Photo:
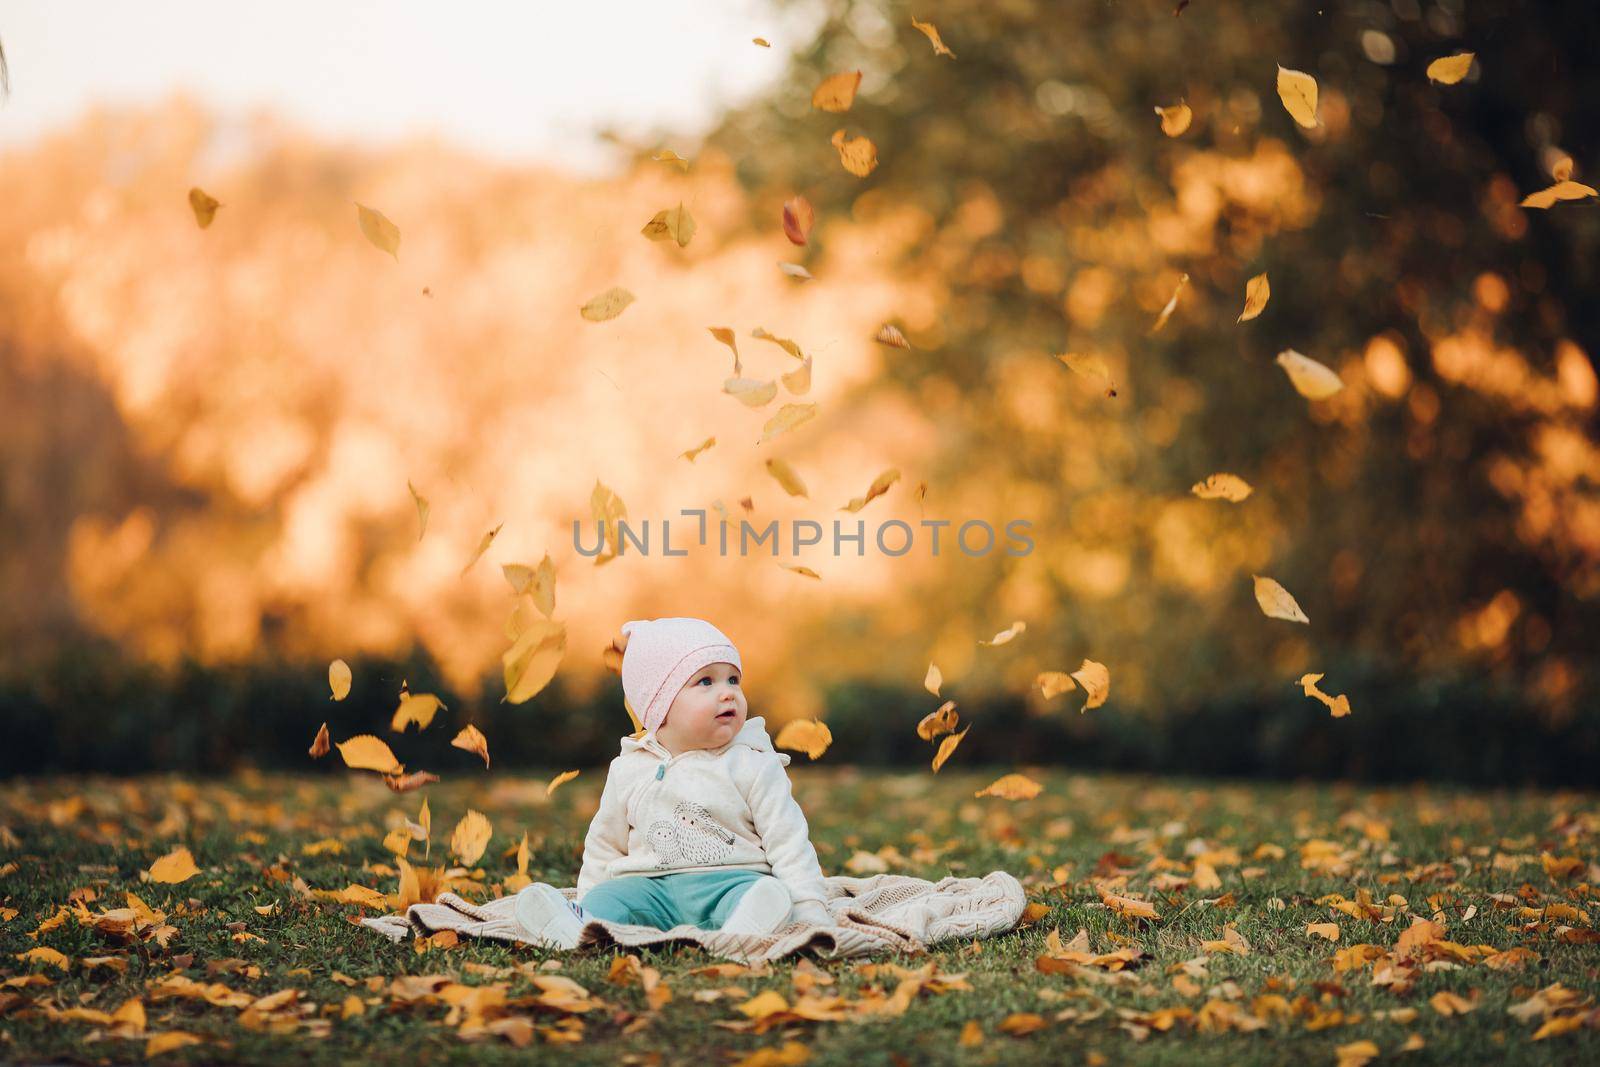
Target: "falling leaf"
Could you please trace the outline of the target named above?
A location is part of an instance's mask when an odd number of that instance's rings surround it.
[[[1270,298],[1270,286],[1268,274],[1264,272],[1251,278],[1247,283],[1244,307],[1235,323],[1240,323],[1252,320],[1259,316]]]
[[[809,234],[815,222],[815,213],[811,203],[803,196],[797,195],[785,201],[782,207],[782,224],[783,232],[790,242],[798,246],[803,246],[807,244]]]
[[[1550,187],[1528,195],[1520,203],[1524,208],[1547,209],[1559,201],[1579,200],[1600,195],[1595,188],[1573,181],[1562,179]]]
[[[797,720],[788,721],[782,728],[773,743],[775,747],[805,752],[813,761],[826,751],[832,740],[831,732],[826,724],[814,719],[810,720]]]
[[[590,507],[592,517],[600,526],[604,541],[609,544],[609,550],[602,552],[595,557],[595,565],[599,566],[616,557],[620,547],[618,524],[620,520],[626,517],[626,505],[616,493],[597,479],[591,492]]]
[[[760,37],[752,38],[752,42],[757,45],[763,47],[771,47],[768,41]]]
[[[715,339],[729,347],[732,351],[734,359],[733,375],[738,378],[742,373],[742,368],[736,342],[736,337],[733,330],[727,327],[707,327],[708,331]]]
[[[215,213],[221,204],[198,187],[192,187],[188,193],[188,201],[198,226],[202,229],[208,228],[214,220]]]
[[[1235,503],[1243,501],[1253,492],[1252,487],[1242,479],[1232,474],[1219,472],[1211,475],[1192,486],[1190,492],[1202,499],[1221,499]]]
[[[694,448],[681,453],[679,457],[687,460],[692,463],[699,454],[712,447],[716,444],[715,436],[707,438],[699,445]]]
[[[1267,617],[1308,624],[1309,620],[1291,594],[1280,584],[1272,578],[1253,575],[1255,596],[1261,610]]]
[[[932,769],[936,774],[954,751],[971,727],[969,726],[958,733],[952,733],[941,741],[932,763]]]
[[[479,755],[483,760],[487,769],[490,764],[487,738],[474,724],[468,724],[451,741],[452,747],[456,747]]]
[[[594,322],[601,322],[616,318],[636,299],[626,288],[614,287],[594,297],[580,308],[580,313],[584,319]]]
[[[940,696],[940,688],[943,682],[942,673],[937,665],[930,663],[923,682],[924,688],[933,695]]]
[[[1341,932],[1337,924],[1333,922],[1321,922],[1319,923],[1307,923],[1305,929],[1306,935],[1320,937],[1330,941],[1339,941]]]
[[[983,789],[974,793],[974,797],[992,796],[1009,800],[1026,800],[1037,796],[1042,789],[1040,784],[1024,775],[1016,773],[1011,773],[1003,776]]]
[[[1185,102],[1181,102],[1169,107],[1155,106],[1154,111],[1159,116],[1161,128],[1164,134],[1171,138],[1179,137],[1190,128],[1192,121],[1192,111]]]
[[[313,758],[320,758],[326,755],[331,749],[330,737],[327,724],[325,721],[319,729],[309,750],[309,755]]]
[[[547,785],[546,793],[547,797],[563,784],[579,776],[580,770],[570,770],[561,773],[554,777]],[[526,837],[522,848],[526,848]],[[525,868],[525,861],[520,865]]]
[[[387,744],[374,735],[357,735],[337,745],[346,766],[352,769],[363,769],[392,774],[400,773],[402,768]]]
[[[990,640],[979,640],[978,644],[989,647],[996,647],[1008,643],[1026,631],[1026,622],[1016,619],[1008,629],[999,632]]]
[[[1180,295],[1189,282],[1189,277],[1188,273],[1182,273],[1168,303],[1163,307],[1150,331],[1153,334],[1161,330],[1165,325],[1176,308]]]
[[[841,163],[847,171],[858,177],[867,177],[878,165],[876,145],[867,137],[846,138],[844,129],[839,129],[830,137],[830,142],[838,151]]]
[[[1057,671],[1047,671],[1036,674],[1034,685],[1040,689],[1043,700],[1049,700],[1061,693],[1073,690],[1076,686],[1071,675],[1065,672]]]
[[[1075,373],[1081,376],[1099,379],[1105,383],[1106,395],[1114,398],[1117,394],[1109,369],[1103,358],[1097,354],[1081,355],[1066,353],[1056,357]]]
[[[424,771],[416,771],[408,774],[392,774],[384,775],[382,779],[387,787],[395,793],[403,793],[413,791],[440,780],[437,775]]]
[[[773,381],[765,381],[743,378],[729,378],[724,381],[723,391],[751,408],[760,407],[770,402],[777,395],[777,383]]]
[[[1325,676],[1320,673],[1313,674],[1309,673],[1302,676],[1297,683],[1301,686],[1306,696],[1315,698],[1330,709],[1331,716],[1337,718],[1349,715],[1351,710],[1347,696],[1342,694],[1336,697],[1331,697],[1319,689],[1317,683]]]
[[[761,327],[757,327],[751,333],[752,338],[767,341],[778,346],[794,358],[798,360],[803,360],[805,356],[797,343],[792,340],[778,337]]]
[[[948,700],[935,711],[929,714],[919,721],[916,730],[919,737],[926,741],[931,741],[941,735],[951,733],[955,728],[959,720],[956,701]]]
[[[1463,80],[1469,72],[1473,64],[1475,53],[1463,52],[1433,60],[1426,69],[1426,75],[1430,81],[1445,85],[1454,85]]]
[[[419,519],[419,527],[418,540],[421,540],[425,532],[430,510],[429,501],[419,493],[408,478],[407,486],[414,500]]]
[[[656,161],[678,166],[679,170],[686,172],[689,167],[689,161],[672,150],[668,149],[661,149],[651,156],[652,161]]]
[[[328,678],[332,699],[336,701],[343,700],[350,692],[352,681],[352,672],[348,664],[343,659],[336,659],[330,663],[328,670]]]
[[[938,30],[934,24],[919,22],[914,16],[910,19],[913,27],[922,32],[929,40],[932,45],[936,55],[945,56],[953,59],[957,56],[943,43]]]
[[[766,460],[765,465],[769,473],[784,489],[791,496],[808,497],[808,492],[805,484],[801,478],[785,460],[774,457]]]
[[[492,544],[504,524],[502,523],[483,535],[474,553],[461,571],[462,577],[477,562]]]
[[[506,688],[505,702],[519,705],[541,692],[553,678],[564,655],[567,639],[566,624],[550,620],[536,620],[520,633],[512,646],[502,656],[504,681]]]
[[[390,255],[397,261],[398,257],[397,253],[401,238],[400,230],[379,211],[357,203],[359,227],[371,244]]]
[[[813,92],[811,102],[814,107],[828,112],[843,112],[849,110],[862,77],[862,72],[860,70],[832,75],[823,80]]]
[[[183,882],[199,873],[198,869],[188,847],[180,847],[161,857],[152,864],[148,872],[150,880],[157,883],[174,884]]]
[[[812,360],[811,356],[806,356],[801,366],[794,370],[780,375],[780,379],[784,387],[793,395],[804,395],[809,392],[811,384]]]
[[[660,210],[647,222],[640,232],[652,241],[673,240],[681,247],[686,247],[697,228],[691,213],[680,202],[676,207]]]
[[[882,472],[876,477],[864,496],[854,498],[840,509],[854,513],[858,512],[872,500],[884,494],[900,477],[900,471],[894,467]]]
[[[402,734],[408,726],[414,723],[420,731],[428,727],[438,710],[447,707],[432,693],[414,694],[403,692],[398,705],[392,716],[391,723],[391,731]]]
[[[389,832],[385,837],[382,844],[385,849],[402,859],[406,857],[412,839],[410,833],[402,826]]]
[[[451,853],[465,866],[469,867],[475,864],[484,852],[492,835],[491,823],[483,814],[469,808],[452,832],[450,847]]]
[[[911,347],[901,331],[893,325],[885,323],[873,337],[876,342],[892,347],[907,349]]]
[[[1305,72],[1284,68],[1280,64],[1277,69],[1277,92],[1285,108],[1299,125],[1306,128],[1313,128],[1319,124],[1316,115],[1318,95],[1318,87],[1315,78]]]
[[[1276,361],[1289,377],[1293,386],[1301,395],[1313,400],[1327,399],[1345,387],[1338,375],[1328,367],[1289,348],[1278,355]]]
[[[764,424],[762,436],[757,443],[763,444],[803,424],[815,416],[817,408],[816,403],[786,403]]]
[[[419,813],[417,822],[421,828],[424,840],[427,844],[427,851],[431,851],[431,813],[428,800],[424,797]]]
[[[1110,681],[1108,668],[1104,664],[1085,658],[1077,671],[1072,672],[1072,676],[1084,689],[1088,698],[1080,713],[1103,705],[1108,698]]]
[[[777,265],[785,275],[803,281],[816,280],[807,268],[800,264],[780,260]]]

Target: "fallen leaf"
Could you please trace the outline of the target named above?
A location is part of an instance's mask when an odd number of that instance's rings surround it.
[[[923,682],[924,688],[933,695],[939,696],[943,680],[941,670],[934,664],[930,663]]]
[[[144,1051],[145,1058],[152,1058],[185,1047],[203,1043],[204,1038],[184,1031],[168,1031],[162,1033],[151,1035],[147,1041]]]
[[[1267,617],[1308,624],[1309,620],[1291,594],[1280,584],[1272,578],[1253,575],[1255,597],[1261,610]]]
[[[1338,941],[1341,934],[1340,928],[1333,922],[1321,922],[1317,923],[1306,923],[1305,932],[1309,935],[1323,938],[1329,941]]]
[[[991,639],[987,640],[979,639],[978,644],[988,647],[997,647],[1008,643],[1026,630],[1026,622],[1021,620],[1015,620],[1008,629],[999,632]]]
[[[1101,893],[1102,902],[1113,912],[1126,918],[1143,918],[1154,919],[1159,917],[1153,904],[1148,902],[1125,896],[1103,892]]]
[[[948,700],[937,709],[920,720],[916,728],[919,737],[930,742],[941,735],[951,733],[957,725],[959,718],[956,701]]]
[[[814,90],[811,100],[813,107],[830,112],[843,112],[849,110],[853,103],[854,96],[862,77],[862,72],[858,70],[832,75],[824,79]]]
[[[1150,331],[1153,334],[1160,331],[1165,325],[1177,307],[1179,296],[1190,281],[1188,273],[1182,273],[1171,297],[1165,306],[1161,310]]]
[[[347,767],[354,769],[367,769],[389,774],[399,774],[403,769],[386,743],[372,735],[357,735],[337,745]]]
[[[584,319],[594,322],[601,322],[616,318],[636,299],[626,288],[614,287],[594,297],[580,308],[580,313]]]
[[[379,211],[357,203],[359,227],[371,244],[390,255],[397,261],[398,257],[397,253],[401,238],[400,230],[385,216]]]
[[[1154,111],[1159,116],[1161,128],[1164,134],[1171,138],[1179,137],[1190,128],[1192,121],[1192,111],[1186,103],[1181,101],[1169,107],[1155,106]]]
[[[581,772],[578,770],[570,770],[561,773],[556,776],[547,784],[546,793],[547,797],[553,794],[553,792],[563,784],[576,778]],[[524,838],[524,847],[527,844]]]
[[[1326,366],[1289,348],[1276,356],[1276,361],[1284,370],[1294,387],[1301,395],[1314,400],[1326,399],[1343,389],[1343,382],[1335,372]]]
[[[187,195],[189,204],[200,229],[207,229],[213,221],[217,210],[222,205],[198,187],[191,187]]]
[[[464,566],[460,572],[463,577],[491,546],[504,524],[502,523],[483,535],[472,556]]]
[[[875,498],[884,494],[902,476],[897,468],[890,468],[880,473],[874,480],[864,496],[856,497],[840,509],[853,513],[858,512]]]
[[[825,723],[815,719],[809,720],[798,719],[786,722],[773,742],[775,747],[805,752],[813,761],[826,751],[832,740],[831,732]]]
[[[55,949],[43,946],[39,946],[14,955],[16,959],[25,963],[37,963],[54,967],[64,972],[70,970],[70,962],[66,956]]]
[[[839,129],[830,137],[830,142],[838,151],[841,163],[847,171],[858,177],[866,177],[875,169],[878,163],[876,147],[872,141],[864,136],[846,139],[844,129]]]
[[[313,758],[320,758],[326,755],[331,749],[331,743],[327,723],[323,722],[309,749],[309,755]]]
[[[1299,125],[1306,128],[1313,128],[1319,124],[1316,115],[1318,96],[1318,86],[1315,78],[1305,72],[1284,68],[1280,64],[1277,69],[1277,92],[1285,108]]]
[[[1469,72],[1473,64],[1475,53],[1463,52],[1433,60],[1426,69],[1426,75],[1430,81],[1446,85],[1454,85],[1463,80]]]
[[[1077,671],[1072,672],[1071,676],[1082,686],[1087,695],[1087,700],[1079,713],[1099,707],[1105,703],[1109,695],[1109,670],[1104,664],[1085,658]]]
[[[490,759],[487,739],[478,727],[472,724],[467,724],[451,741],[452,747],[456,747],[479,755],[483,759],[486,769],[490,766]]]
[[[1259,316],[1267,304],[1270,297],[1270,286],[1268,274],[1264,272],[1251,278],[1247,283],[1245,300],[1242,312],[1235,322],[1239,323],[1252,320]]]
[[[1463,1015],[1476,1009],[1475,1002],[1448,991],[1440,991],[1429,998],[1428,1003],[1438,1014],[1446,1017]]]
[[[815,222],[815,213],[811,203],[803,196],[797,195],[785,201],[782,207],[782,224],[783,232],[790,242],[798,246],[803,246],[807,244],[809,234]]]
[[[954,751],[971,727],[969,726],[958,733],[953,733],[946,737],[941,742],[932,763],[932,769],[936,774]]]
[[[808,497],[808,492],[804,482],[788,463],[780,458],[774,457],[766,460],[765,465],[769,473],[790,496]]]
[[[1048,1023],[1041,1015],[1034,1013],[1010,1013],[996,1026],[1000,1031],[1015,1037],[1023,1036],[1037,1031],[1046,1027]]]
[[[928,38],[933,47],[935,54],[955,59],[955,54],[943,43],[938,30],[934,24],[920,22],[912,15],[911,24]]]
[[[1336,1067],[1363,1067],[1380,1054],[1379,1046],[1371,1040],[1359,1040],[1346,1044],[1336,1046]]]
[[[1010,800],[1026,800],[1037,796],[1042,789],[1040,784],[1027,776],[1017,773],[1011,773],[1003,776],[981,790],[974,793],[974,797],[990,796]]]
[[[1320,690],[1316,684],[1325,676],[1320,673],[1302,675],[1298,682],[1307,696],[1318,700],[1330,709],[1331,716],[1337,718],[1349,715],[1351,710],[1347,696],[1342,694],[1334,698]]]
[[[451,853],[465,866],[469,867],[475,864],[484,852],[492,835],[492,829],[489,820],[479,812],[469,809],[453,830],[450,845]]]
[[[148,870],[150,880],[157,883],[174,884],[183,882],[200,873],[188,847],[180,847],[156,860]]]
[[[1232,474],[1219,472],[1211,475],[1191,487],[1191,493],[1202,499],[1221,499],[1231,502],[1240,502],[1247,498],[1253,491],[1252,487],[1241,478]]]
[[[696,229],[696,224],[691,214],[680,201],[677,207],[659,210],[644,226],[640,232],[652,241],[673,240],[681,247],[687,247]]]

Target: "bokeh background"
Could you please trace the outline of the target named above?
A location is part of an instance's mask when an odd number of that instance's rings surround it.
[[[600,653],[623,620],[676,614],[710,618],[741,646],[753,715],[822,717],[836,738],[824,761],[925,762],[914,723],[941,702],[921,687],[931,661],[972,729],[955,758],[1208,774],[1591,784],[1600,749],[1599,203],[1518,206],[1567,160],[1580,182],[1600,171],[1600,10],[1592,4],[1395,0],[1313,5],[816,0],[806,3],[606,5],[537,20],[510,3],[439,13],[393,5],[278,5],[221,26],[199,5],[36,4],[0,20],[10,82],[0,132],[0,774],[303,767],[315,728],[388,735],[402,761],[446,775],[472,773],[477,758],[446,745],[461,723],[483,728],[498,765],[599,766],[631,726]],[[718,506],[754,522],[831,521],[887,467],[903,476],[861,519],[1031,521],[1031,554],[783,555],[818,581],[762,557],[626,555],[597,567],[572,545],[599,481],[639,520]],[[568,648],[554,683],[527,704],[504,704],[500,663],[513,596],[501,564],[553,561]],[[772,378],[795,364],[753,329],[792,339],[813,357],[816,420],[757,445],[766,417],[720,392],[732,364],[712,327],[734,328],[747,375]],[[1042,700],[1033,678],[1091,658],[1111,669],[1110,702],[1083,714],[1081,692]],[[1289,347],[1331,366],[1346,386],[1329,401],[1305,401],[1272,361]],[[1278,64],[1318,77],[1321,126],[1296,127],[1273,89]],[[402,680],[449,706],[431,732],[387,734]],[[1310,626],[1264,618],[1250,591],[1256,573],[1293,591]],[[829,73],[860,69],[863,81],[849,113],[814,110],[810,92]],[[866,179],[845,172],[828,138],[837,128],[873,139],[881,162]],[[681,201],[699,224],[687,248],[641,237],[644,221]],[[356,226],[356,201],[380,209],[403,233],[397,261],[368,244]],[[1223,470],[1256,487],[1241,505],[1196,499],[1189,486]],[[638,296],[617,320],[590,324],[577,307],[614,284]],[[819,218],[804,249],[783,237],[780,206],[798,193]],[[1057,354],[1098,355],[1113,370],[1116,396],[1066,368]],[[1431,84],[1426,64],[1465,49],[1478,61],[1461,85]],[[1247,278],[1267,271],[1273,295],[1259,319],[1237,324]],[[1355,709],[1336,721],[1294,683],[1308,671]],[[776,456],[800,471],[810,497],[788,497],[764,468]],[[332,704],[325,669],[338,656],[355,668],[352,696]],[[1169,139],[1152,109],[1185,100],[1192,128]],[[223,203],[202,231],[184,198],[196,184]],[[956,57],[937,56],[911,16],[934,23]],[[1017,619],[1027,632],[999,648],[979,645]],[[884,322],[904,330],[908,350],[873,342]],[[1162,330],[1151,327],[1185,273],[1190,280]],[[492,548],[462,575],[482,534],[504,523]],[[408,480],[432,503],[422,539]],[[686,172],[649,158],[665,147],[692,161]]]

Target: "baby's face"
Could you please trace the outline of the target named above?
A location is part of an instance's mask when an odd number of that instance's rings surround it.
[[[731,663],[719,662],[703,668],[690,678],[675,698],[662,725],[656,731],[657,738],[674,754],[688,750],[717,748],[733,740],[746,721],[747,705],[738,668]]]

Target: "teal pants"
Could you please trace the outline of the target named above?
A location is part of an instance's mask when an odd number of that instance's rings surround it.
[[[765,875],[755,870],[732,869],[723,871],[687,872],[657,876],[629,875],[607,880],[591,888],[579,901],[580,906],[594,916],[608,921],[647,926],[665,930],[684,924],[710,930],[719,929],[752,883]]]

